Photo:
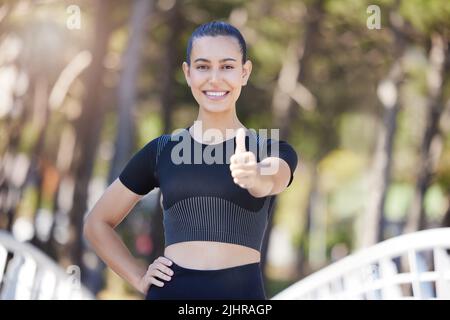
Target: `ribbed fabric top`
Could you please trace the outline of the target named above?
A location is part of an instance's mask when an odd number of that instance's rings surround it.
[[[133,192],[142,195],[146,194],[154,188],[159,187],[163,196],[163,220],[166,246],[183,241],[212,241],[237,244],[260,250],[274,196],[255,198],[245,189],[234,184],[229,167],[229,158],[234,153],[235,139],[230,139],[215,145],[205,145],[194,140],[187,129],[176,135],[163,135],[151,141],[132,157],[119,176],[120,181]],[[257,136],[247,135],[246,140],[247,150],[254,152],[260,162],[264,157],[258,152],[262,149],[266,150],[265,156],[277,156],[286,161],[291,169],[291,182],[297,162],[297,155],[291,146],[283,141],[277,141],[277,154],[273,155],[271,150],[274,142],[269,139],[261,139]],[[195,163],[199,151],[203,157],[207,154],[219,162]],[[179,153],[180,143],[184,143],[184,148]],[[254,139],[257,143],[251,145],[249,139]],[[179,163],[179,156],[184,158],[183,162]],[[252,150],[252,145],[256,148]]]
[[[217,197],[193,197],[178,202],[167,210],[164,210],[164,220],[165,236],[166,246],[175,243],[185,241],[214,241],[244,245],[260,251],[263,237],[267,222],[267,212],[270,201],[270,197],[266,197],[263,207],[257,211],[252,211],[246,210],[231,202]]]

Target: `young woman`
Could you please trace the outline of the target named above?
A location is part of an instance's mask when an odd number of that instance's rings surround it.
[[[260,251],[270,209],[275,195],[283,191],[292,181],[297,162],[297,154],[287,142],[266,138],[247,129],[239,120],[236,114],[236,102],[251,73],[252,65],[246,56],[246,45],[240,31],[225,22],[211,22],[198,27],[193,33],[188,44],[186,61],[182,66],[186,80],[199,106],[197,121],[191,126],[170,135],[163,135],[152,140],[131,158],[118,178],[110,185],[91,211],[85,222],[84,233],[97,253],[111,269],[121,276],[149,299],[266,299],[260,264]],[[161,189],[164,219],[165,241],[165,253],[146,268],[137,263],[114,230],[141,198],[157,186]]]

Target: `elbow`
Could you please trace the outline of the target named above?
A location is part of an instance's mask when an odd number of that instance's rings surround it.
[[[113,228],[110,223],[109,223],[105,221],[101,218],[95,215],[89,214],[85,219],[83,225],[83,237],[91,244],[101,237],[105,229],[106,228],[110,229],[109,228],[113,229]]]

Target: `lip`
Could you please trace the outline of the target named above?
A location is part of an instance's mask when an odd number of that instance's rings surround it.
[[[230,91],[226,90],[205,90],[201,92],[210,100],[217,101],[223,100],[229,95]],[[225,92],[223,91],[227,92],[222,96],[209,96],[205,93],[208,92]]]

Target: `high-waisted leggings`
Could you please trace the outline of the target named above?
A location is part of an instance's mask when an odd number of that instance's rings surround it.
[[[260,263],[259,262],[222,269],[212,270],[204,270],[190,269],[182,267],[173,262],[169,268],[174,272],[170,281],[158,279],[164,283],[163,287],[152,284],[146,295],[146,300],[248,300],[267,300],[265,293]]]

